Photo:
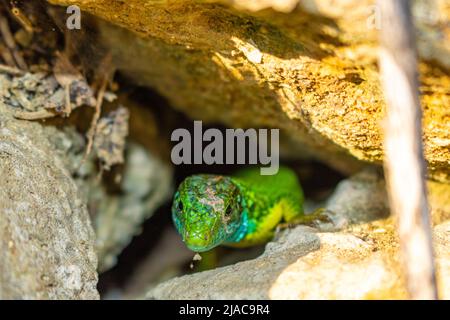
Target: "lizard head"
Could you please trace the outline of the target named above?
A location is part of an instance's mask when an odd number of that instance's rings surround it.
[[[192,250],[197,252],[201,252],[209,250],[221,244],[234,235],[240,226],[242,209],[240,191],[236,184],[228,177],[212,175],[195,175],[187,178],[181,183],[174,197],[172,208],[172,216],[177,230],[182,237],[186,245]]]

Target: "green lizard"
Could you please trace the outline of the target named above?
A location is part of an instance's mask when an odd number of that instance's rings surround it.
[[[192,250],[198,252],[207,251],[219,245],[227,245],[245,247],[264,243],[272,238],[279,223],[296,221],[303,216],[303,192],[294,172],[285,167],[281,167],[276,175],[267,176],[261,175],[258,168],[251,168],[242,170],[231,176],[201,174],[190,176],[183,181],[175,194],[172,209],[172,217],[177,230],[185,243]]]

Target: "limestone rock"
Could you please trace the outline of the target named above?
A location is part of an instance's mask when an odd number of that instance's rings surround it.
[[[437,270],[438,278],[438,288],[440,295],[442,299],[450,300],[450,251],[449,247],[450,241],[450,220],[435,227],[434,232],[434,238],[436,261]]]
[[[302,1],[298,8],[289,13],[279,13],[272,10],[264,10],[255,12],[243,11],[224,4],[183,0],[167,2],[140,0],[120,1],[50,0],[51,3],[63,5],[78,4],[84,11],[103,19],[97,19],[98,34],[93,38],[76,38],[78,34],[67,32],[74,45],[94,42],[111,54],[119,71],[139,84],[151,87],[167,98],[173,106],[185,112],[192,118],[215,123],[219,122],[231,127],[277,127],[300,146],[303,154],[309,153],[346,173],[361,169],[358,160],[380,163],[383,157],[381,123],[384,116],[384,105],[376,62],[377,52],[376,25],[368,24],[374,16],[373,1]],[[420,64],[422,100],[424,115],[424,141],[430,176],[441,181],[450,181],[448,145],[450,140],[448,114],[450,78],[446,62],[449,44],[448,33],[449,8],[442,1],[436,0],[440,15],[436,21],[417,16],[420,49],[424,61]],[[258,1],[239,1],[249,7]],[[426,1],[414,1],[419,5],[426,5]],[[425,63],[429,59],[438,63]]]
[[[296,257],[304,255],[319,248],[320,244],[319,238],[306,227],[296,228],[297,232],[292,232],[280,238],[278,242],[269,243],[265,254],[257,259],[242,262],[229,266],[172,279],[159,285],[147,294],[147,298],[154,299],[267,299],[270,288],[278,275],[291,263],[295,261]]]
[[[268,295],[272,299],[347,299],[388,298],[394,299],[404,297],[405,293],[400,286],[398,277],[385,261],[382,253],[372,253],[373,246],[353,235],[342,233],[323,233],[319,234],[321,249],[300,258],[281,272],[273,283]]]
[[[78,189],[69,172],[67,162],[61,158],[56,145],[50,140],[71,141],[62,137],[63,133],[52,127],[44,127],[37,123],[15,120],[9,117],[7,112],[2,109],[0,119],[0,175],[2,179],[0,186],[0,299],[98,299],[97,284],[97,259],[94,248],[95,237],[85,203],[81,199]]]
[[[428,198],[429,204],[431,211],[433,224],[439,224],[444,222],[450,219],[450,185],[448,184],[431,181],[429,181],[427,187],[428,185]]]
[[[305,227],[298,227],[283,235],[276,241],[268,244],[265,253],[256,259],[242,262],[234,265],[173,279],[163,283],[148,292],[147,298],[154,299],[406,299],[407,295],[398,252],[398,247],[392,221],[363,224],[351,232],[317,233]],[[436,261],[441,298],[450,299],[448,290],[450,279],[448,271],[450,262],[449,249],[449,222],[435,227],[434,232],[436,251]]]
[[[366,168],[366,169],[339,183],[334,192],[326,202],[325,207],[330,213],[330,217],[336,227],[340,229],[353,223],[367,222],[389,216],[389,208],[384,178],[381,170],[374,168]]]
[[[125,168],[120,186],[122,191],[120,195],[108,195],[103,188],[92,187],[89,192],[89,204],[97,208],[93,216],[93,222],[97,236],[96,243],[97,252],[99,257],[99,270],[103,272],[115,265],[117,256],[129,243],[134,235],[139,233],[143,222],[152,215],[159,206],[170,198],[173,187],[172,168],[139,145],[131,143],[128,147]]]
[[[385,182],[382,171],[378,168],[372,167],[367,167],[358,173],[340,182],[333,193],[324,204],[324,208],[327,209],[326,214],[330,221],[317,225],[321,231],[338,230],[354,224],[373,221],[379,219],[389,217],[389,206]],[[450,219],[450,186],[449,184],[432,181],[427,181],[428,197],[433,225],[440,224]]]

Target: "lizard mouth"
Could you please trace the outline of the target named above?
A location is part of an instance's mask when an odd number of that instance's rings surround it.
[[[203,233],[186,233],[183,240],[188,248],[193,251],[198,252],[202,252],[207,251],[213,248],[217,245],[212,242],[209,236]]]
[[[208,251],[214,248],[215,247],[214,245],[206,246],[199,246],[190,244],[186,244],[189,249],[195,252],[203,252]]]

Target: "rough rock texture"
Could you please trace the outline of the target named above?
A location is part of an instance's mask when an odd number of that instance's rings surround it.
[[[436,257],[436,263],[438,267],[437,271],[440,282],[438,283],[441,296],[444,299],[450,300],[450,252],[449,248],[450,238],[450,220],[444,223],[439,225],[434,228],[434,240]]]
[[[329,210],[331,219],[335,227],[340,229],[353,223],[367,222],[389,216],[388,200],[383,175],[381,171],[376,168],[367,168],[348,179],[344,180],[338,184],[334,192],[329,198],[324,207]]]
[[[147,298],[156,299],[339,299],[403,299],[407,297],[398,250],[399,246],[392,218],[369,222],[367,221],[386,217],[388,210],[384,182],[379,171],[369,168],[340,183],[333,195],[328,200],[326,205],[333,225],[318,225],[318,229],[325,230],[345,228],[338,232],[325,232],[303,226],[290,230],[283,231],[278,238],[267,244],[264,254],[256,259],[217,269],[172,279],[148,291]],[[441,298],[449,299],[450,229],[450,222],[445,222],[435,226],[433,230]],[[435,221],[442,221],[449,213],[446,200],[449,194],[436,193],[434,188],[430,188],[430,197]]]
[[[143,106],[124,95],[119,94],[116,102],[102,106],[105,114],[121,106],[129,110],[129,135],[125,141],[124,165],[116,166],[109,172],[105,172],[101,184],[98,178],[98,172],[94,161],[87,161],[77,174],[77,182],[85,200],[88,204],[89,211],[96,234],[96,246],[99,262],[99,272],[103,272],[114,266],[121,251],[129,244],[133,237],[141,232],[142,223],[153,215],[158,208],[173,195],[173,167],[169,164],[170,148],[170,138],[164,135],[166,123],[155,116],[154,109]],[[82,143],[77,162],[80,163],[85,148]],[[78,123],[83,121],[78,119]]]
[[[339,169],[350,172],[358,168],[355,158],[377,163],[382,160],[382,137],[380,124],[384,115],[384,106],[376,63],[377,50],[375,13],[371,1],[364,1],[359,5],[354,1],[302,1],[301,7],[289,13],[280,13],[270,10],[247,12],[221,4],[182,0],[169,2],[136,0],[123,2],[118,0],[50,0],[56,4],[76,4],[86,11],[125,29],[115,28],[105,23],[99,23],[95,42],[112,53],[116,65],[120,71],[140,84],[152,87],[167,98],[173,106],[186,112],[191,118],[223,123],[233,127],[279,127],[308,152]],[[441,1],[437,0],[428,5],[428,1],[415,1],[416,5],[438,6],[439,17],[431,21],[429,17],[417,16],[422,57],[435,62],[420,64],[422,100],[424,115],[424,140],[430,175],[435,179],[450,181],[449,168],[450,125],[448,112],[450,79],[446,61],[438,59],[446,56],[449,40],[448,24],[450,8]],[[239,1],[247,6],[258,1]],[[74,45],[84,43],[76,38]],[[94,41],[87,38],[86,43]]]
[[[340,182],[333,193],[327,200],[324,205],[326,217],[330,218],[316,225],[321,231],[328,231],[339,230],[354,224],[373,221],[381,218],[385,218],[389,216],[389,206],[385,182],[382,170],[376,167],[366,167],[358,173]],[[428,194],[432,220],[433,225],[437,225],[450,219],[450,184],[428,181],[427,185],[428,189]]]
[[[1,178],[0,191],[0,299],[95,299],[100,298],[96,289],[97,279],[97,259],[94,248],[95,238],[85,203],[81,199],[78,189],[69,172],[68,165],[56,144],[49,141],[71,141],[63,137],[64,133],[53,128],[26,121],[20,121],[10,118],[5,110],[0,110],[0,174]]]
[[[117,256],[129,243],[134,235],[139,234],[142,223],[153,214],[155,210],[171,196],[173,187],[172,174],[172,168],[140,146],[135,144],[130,144],[127,150],[126,165],[120,185],[122,192],[118,195],[108,195],[103,187],[93,186],[90,190],[88,196],[90,205],[97,209],[93,221],[97,236],[96,247],[99,258],[99,270],[104,271],[115,265]]]
[[[388,220],[359,226],[350,232],[316,233],[311,229],[300,226],[283,235],[277,240],[267,245],[265,253],[256,259],[242,262],[235,265],[172,279],[161,284],[148,292],[147,298],[152,299],[328,299],[403,299],[407,297],[398,257],[398,247],[392,222]],[[440,298],[450,299],[449,291],[450,279],[449,271],[450,259],[449,251],[450,223],[435,226],[434,231]]]
[[[34,106],[40,111],[44,102],[53,100],[41,94],[45,88],[56,81],[46,73],[26,73],[20,77],[1,73],[0,78],[0,105],[4,120],[4,128],[10,130],[17,126],[25,128],[25,134],[33,136],[34,132],[40,132],[33,139],[44,139],[43,145],[52,152],[47,154],[50,162],[52,156],[56,156],[61,165],[76,184],[80,194],[73,200],[87,205],[96,235],[95,248],[98,258],[98,271],[103,272],[115,265],[117,256],[139,232],[143,221],[150,217],[158,207],[172,195],[173,183],[172,179],[173,171],[166,158],[165,154],[170,154],[168,146],[168,136],[162,137],[160,130],[164,124],[158,126],[157,120],[151,110],[135,103],[121,95],[115,103],[103,103],[104,117],[100,119],[91,155],[83,162],[86,145],[85,138],[68,123],[82,127],[90,122],[90,110],[86,108],[69,119],[52,119],[47,121],[48,127],[43,128],[37,123],[15,121],[8,118],[9,112],[17,118],[18,101],[25,105]],[[115,171],[106,178],[100,180],[97,163],[102,163],[106,172],[114,164]],[[122,152],[126,147],[125,164],[122,169],[116,166],[124,161]],[[6,188],[21,188],[12,181]],[[132,126],[128,136],[128,121]],[[29,170],[40,170],[37,166]],[[123,126],[109,126],[117,123]],[[129,140],[137,141],[139,144],[129,142]],[[118,115],[122,115],[120,119],[116,119]],[[30,176],[35,171],[29,171]]]
[[[306,227],[299,227],[296,232],[285,233],[278,242],[269,243],[265,253],[257,259],[241,262],[234,265],[172,279],[158,286],[147,294],[147,298],[166,299],[266,299],[269,290],[278,275],[291,263],[295,261],[296,257],[302,256],[312,251],[319,249],[320,245],[319,238]]]
[[[122,297],[126,299],[143,299],[150,288],[152,288],[157,284],[181,274],[183,271],[179,268],[193,260],[194,253],[188,249],[176,230],[170,226],[163,230],[153,250],[146,256],[142,262],[137,265],[127,282],[126,286],[122,292]]]
[[[319,234],[321,249],[299,259],[282,271],[272,285],[268,294],[271,299],[350,299],[383,298],[387,293],[389,298],[401,298],[397,291],[401,292],[397,276],[386,264],[381,253],[372,254],[373,246],[353,235],[342,233]]]
[[[448,184],[428,181],[428,189],[429,203],[431,210],[432,216],[432,220],[433,224],[439,224],[448,220],[450,220],[450,185]]]
[[[353,234],[343,233],[319,233],[321,249],[300,258],[281,272],[272,286],[268,294],[271,299],[402,299],[407,297],[398,257],[398,247],[392,224],[387,221],[360,226],[352,230]],[[450,257],[449,253],[450,223],[435,226],[434,231],[436,257],[436,265],[438,272],[438,281],[441,299],[450,299],[448,287],[450,283],[449,269]]]
[[[303,9],[311,13],[320,15],[334,19],[337,23],[342,31],[345,31],[347,40],[354,43],[373,41],[377,41],[377,29],[382,27],[379,19],[379,11],[375,0],[345,0],[341,1],[327,0],[307,0],[298,2]],[[446,0],[413,0],[413,14],[415,18],[417,43],[420,56],[427,60],[436,62],[448,70],[450,67],[450,33],[449,35],[450,3]]]

